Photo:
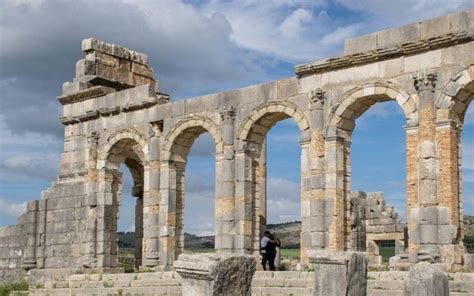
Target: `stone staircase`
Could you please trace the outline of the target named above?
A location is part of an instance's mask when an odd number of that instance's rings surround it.
[[[313,295],[315,281],[314,272],[283,271],[259,271],[254,274],[252,281],[252,296],[280,295],[283,296],[308,296]]]
[[[381,272],[368,272],[368,296],[404,296],[404,279],[408,276],[408,272],[404,271],[385,271]],[[455,274],[448,274],[449,279],[449,288],[451,296],[474,296],[474,273],[457,273]]]
[[[101,296],[142,295],[140,296],[170,295],[175,296],[182,295],[181,279],[177,273],[173,272],[148,272],[144,273],[127,273],[105,274],[74,274],[69,276],[66,280],[58,282],[44,282],[44,285],[38,284],[30,289],[30,295],[47,296],[59,295],[64,296],[68,295],[81,296],[89,296],[94,295]]]
[[[181,277],[175,272],[169,271],[164,272],[122,273],[113,273],[101,274],[97,273],[85,274],[72,274],[58,280],[42,281],[30,285],[30,291],[13,293],[12,295],[65,296],[106,296],[120,296],[131,295],[150,296],[163,295],[178,296],[182,295]],[[283,296],[308,296],[313,294],[315,282],[314,272],[281,271],[274,272],[268,271],[256,271],[252,281],[252,296],[278,295]],[[397,271],[384,271],[382,272],[368,272],[368,296],[403,296],[404,282],[409,272]],[[449,283],[450,295],[455,296],[474,296],[474,273],[457,273],[448,275],[450,279]]]

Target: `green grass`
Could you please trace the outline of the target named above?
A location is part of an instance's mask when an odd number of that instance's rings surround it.
[[[0,286],[0,296],[7,296],[13,291],[27,291],[28,289],[28,283],[25,281],[22,282],[14,283],[6,285]]]
[[[395,256],[395,249],[396,248],[392,247],[381,246],[379,250],[380,254],[382,257],[384,262],[389,262],[389,258],[393,256]]]
[[[299,259],[300,257],[300,249],[280,249],[281,253],[281,257],[292,259]]]

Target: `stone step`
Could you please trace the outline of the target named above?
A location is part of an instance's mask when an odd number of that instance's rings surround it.
[[[400,280],[369,280],[367,284],[369,289],[394,290],[403,290],[404,288],[404,281]]]
[[[449,288],[451,292],[471,293],[474,293],[474,281],[449,281]]]
[[[162,286],[160,287],[135,287],[113,288],[86,288],[70,289],[66,288],[50,289],[33,289],[29,292],[31,296],[66,296],[71,295],[78,296],[119,296],[123,295],[138,296],[162,296],[166,295],[171,296],[181,296],[182,292],[181,287],[177,286]]]
[[[270,295],[287,296],[312,296],[314,292],[314,289],[310,288],[294,287],[252,287],[251,294],[253,296],[266,296]]]
[[[404,296],[404,291],[402,290],[391,290],[373,289],[368,289],[367,294],[369,296]]]

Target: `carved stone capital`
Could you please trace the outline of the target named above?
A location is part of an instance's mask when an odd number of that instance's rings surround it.
[[[317,88],[317,89],[310,92],[309,94],[309,98],[311,106],[312,107],[321,107],[324,105],[325,99],[325,92],[323,89],[319,88]]]
[[[96,132],[91,132],[87,137],[87,141],[90,148],[93,149],[97,147],[99,142],[99,134]]]
[[[418,73],[414,75],[413,76],[415,89],[419,92],[424,91],[434,91],[436,84],[437,76],[436,72],[435,72],[431,70],[427,70]]]
[[[163,126],[162,122],[152,122],[150,123],[151,129],[151,137],[160,137],[162,134]]]
[[[224,124],[231,124],[234,122],[235,116],[235,108],[231,106],[232,107],[225,108],[224,107],[220,113],[221,117],[221,118]]]

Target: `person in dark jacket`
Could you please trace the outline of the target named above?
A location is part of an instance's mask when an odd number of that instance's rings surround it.
[[[266,262],[268,261],[271,272],[272,271],[276,270],[275,265],[276,251],[276,247],[279,247],[281,243],[279,239],[275,239],[273,235],[270,231],[265,231],[264,236],[261,240],[261,246],[262,264],[263,270],[266,270]]]

